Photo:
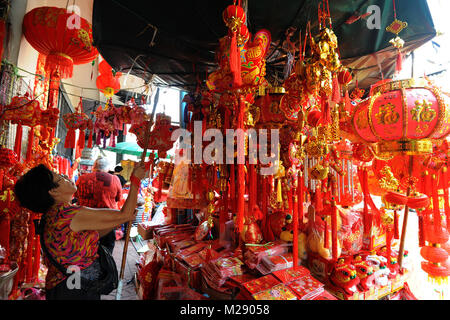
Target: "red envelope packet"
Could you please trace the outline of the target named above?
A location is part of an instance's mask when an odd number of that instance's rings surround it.
[[[287,284],[297,279],[301,278],[310,274],[310,271],[306,268],[302,266],[298,266],[297,271],[292,268],[291,268],[275,271],[272,274],[277,278],[283,283]]]
[[[176,257],[183,260],[187,257],[202,250],[206,245],[205,243],[197,243],[187,248],[183,249],[178,253],[177,253]]]
[[[311,276],[309,275],[299,279],[295,280],[288,285],[295,293],[301,300],[308,300],[313,298],[317,296],[323,292],[324,283],[323,284]]]
[[[337,298],[328,292],[329,291],[324,290],[323,292],[316,297],[311,300],[338,300]]]
[[[189,267],[193,268],[194,269],[200,267],[204,262],[204,260],[197,254],[193,254],[189,256],[184,258],[183,261],[189,265]]]
[[[254,300],[297,300],[297,298],[293,291],[288,288],[288,287],[281,283],[271,288],[253,295]]]
[[[264,276],[250,281],[243,284],[243,285],[252,295],[260,292],[265,291],[275,286],[280,283],[273,275],[269,274],[269,275]]]

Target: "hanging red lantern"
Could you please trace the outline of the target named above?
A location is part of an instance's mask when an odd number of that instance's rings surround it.
[[[226,26],[233,32],[237,32],[240,25],[245,24],[246,20],[246,17],[244,9],[239,5],[229,5],[223,12],[222,14],[223,20]]]
[[[421,265],[422,269],[427,273],[430,279],[440,284],[447,281],[447,278],[450,276],[449,253],[440,245],[444,245],[449,239],[449,233],[443,228],[436,229],[433,224],[428,224],[425,228],[425,238],[428,243],[426,246],[422,247],[421,252],[422,257],[428,261],[422,261]]]
[[[450,132],[450,114],[446,95],[441,94],[440,89],[425,83],[420,83],[413,79],[394,81],[384,81],[371,87],[370,97],[359,104],[353,113],[351,121],[357,135],[367,144],[375,144],[377,154],[388,155],[404,153],[410,155],[428,154],[432,152],[432,139],[444,139]]]
[[[65,8],[49,7],[39,7],[30,11],[24,16],[23,23],[23,33],[28,42],[40,53],[46,55],[45,70],[53,74],[54,70],[58,72],[60,78],[72,78],[73,66],[90,62],[96,58],[98,54],[97,50],[92,44],[92,31],[91,24],[86,20],[75,13],[67,11]],[[75,22],[72,26],[71,21]]]
[[[102,60],[99,64],[99,71],[100,75],[97,77],[96,84],[97,88],[108,98],[110,98],[120,90],[120,78],[123,74],[120,72],[115,72],[114,74],[112,67],[105,61],[107,60]]]
[[[349,84],[352,80],[352,76],[350,72],[347,69],[343,69],[338,73],[338,77],[337,78],[340,84],[345,86]]]

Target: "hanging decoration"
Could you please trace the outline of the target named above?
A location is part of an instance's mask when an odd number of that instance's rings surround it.
[[[397,49],[396,72],[397,73],[401,72],[402,66],[402,61],[403,59],[401,49],[403,48],[405,41],[397,35],[408,26],[408,23],[397,19],[397,14],[396,9],[395,0],[391,0],[393,1],[393,8],[394,20],[390,25],[386,27],[386,31],[393,33],[396,37],[390,40],[389,42],[393,47]]]
[[[28,42],[40,53],[46,55],[45,70],[49,72],[52,77],[56,74],[59,79],[71,78],[73,74],[73,66],[81,64],[89,63],[97,57],[98,53],[97,49],[92,45],[92,28],[90,23],[84,18],[77,16],[77,20],[80,24],[79,27],[75,25],[71,26],[68,22],[69,18],[73,18],[76,13],[72,12],[68,12],[65,8],[47,7],[39,7],[30,11],[24,16],[23,23],[23,33]]]
[[[120,90],[120,78],[123,73],[114,71],[110,65],[105,61],[107,60],[102,60],[99,64],[98,68],[99,74],[96,81],[96,85],[99,90],[104,94],[107,99],[111,98],[115,94]]]
[[[74,113],[68,113],[63,115],[63,119],[67,129],[68,129],[65,139],[64,148],[74,148],[78,145],[80,150],[84,149],[85,145],[85,131],[88,127],[92,127],[92,121],[84,112],[83,114],[82,98],[80,97],[78,105]],[[76,134],[76,130],[79,130],[79,135],[77,140]],[[92,134],[92,130],[90,130],[90,135]],[[90,137],[89,140],[93,140]],[[78,141],[77,144],[76,146],[76,141]]]

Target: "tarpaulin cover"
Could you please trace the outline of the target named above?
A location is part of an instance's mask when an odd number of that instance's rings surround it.
[[[222,11],[234,1],[228,0],[155,1],[141,0],[94,0],[93,15],[93,28],[94,44],[112,67],[125,73],[129,72],[146,80],[155,74],[169,85],[179,86],[188,90],[205,81],[207,74],[217,68],[214,54],[219,39],[228,33],[222,18]],[[389,0],[329,0],[333,29],[339,41],[339,51],[344,64],[352,69],[354,78],[358,79],[359,86],[366,88],[377,81],[391,76],[394,71],[396,56],[396,51],[388,41],[396,36],[384,29],[394,20],[393,2]],[[243,0],[243,6],[247,13],[249,31],[253,34],[264,27],[272,33],[272,46],[267,59],[267,79],[282,79],[284,65],[286,61],[286,52],[283,47],[286,37],[286,30],[290,27],[294,27],[298,30],[291,39],[296,42],[300,30],[305,34],[306,25],[310,20],[313,34],[317,34],[318,27],[317,10],[319,1],[295,0]],[[436,33],[426,0],[395,0],[397,19],[408,22],[408,26],[399,35],[405,42],[403,52],[408,53],[433,38]],[[358,16],[367,12],[368,7],[373,5],[378,6],[380,15],[359,19],[350,25],[345,22],[352,16]],[[368,19],[379,18],[380,28],[369,29]]]

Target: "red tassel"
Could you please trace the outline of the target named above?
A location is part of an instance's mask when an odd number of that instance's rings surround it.
[[[91,129],[89,132],[88,143],[87,147],[89,148],[93,148],[93,132]]]
[[[441,217],[439,205],[439,198],[438,196],[436,176],[433,174],[432,178],[433,180],[431,186],[432,184],[432,190],[433,210],[433,224],[436,231],[440,230],[441,228]]]
[[[77,159],[81,158],[81,152],[82,154],[81,150],[82,151],[79,145],[80,144],[76,144],[75,149],[75,159]]]
[[[332,204],[331,216],[331,220],[332,248],[332,254],[333,260],[337,260],[338,258],[338,245],[337,240],[338,242],[337,235],[337,208],[333,199]]]
[[[81,150],[83,150],[85,146],[85,132],[84,130],[80,130],[79,135],[78,142],[77,142],[80,149]]]
[[[304,201],[303,180],[301,175],[299,173],[298,178],[298,185],[297,189],[298,197],[298,217],[299,223],[301,228],[303,228],[303,205]]]
[[[75,148],[76,138],[76,133],[75,129],[70,128],[67,132],[65,140],[64,148]]]
[[[0,220],[0,244],[6,251],[6,261],[3,263],[7,263],[9,259],[10,245],[10,239],[11,225],[10,212],[4,212],[6,213],[2,213],[2,217]]]
[[[352,112],[352,106],[350,98],[347,90],[346,89],[344,98],[345,104],[345,111],[347,111],[350,115]]]
[[[396,73],[399,73],[402,69],[402,65],[403,59],[401,51],[398,49],[397,57],[396,62],[396,69],[395,67]]]
[[[16,128],[16,133],[15,142],[14,151],[17,155],[19,163],[21,160],[21,150],[22,142],[23,128],[21,124],[18,124]]]
[[[444,167],[442,170],[442,178],[441,180],[443,181],[442,186],[443,184],[444,202],[444,206],[446,218],[446,226],[448,231],[450,231],[450,213],[449,194],[448,189],[446,185],[448,180],[448,171],[447,167]]]
[[[331,115],[330,108],[329,104],[328,97],[324,95],[322,95],[321,98],[321,102],[322,120],[322,124],[325,125],[330,124],[331,122]]]
[[[298,219],[298,206],[297,201],[298,203],[296,188],[293,188],[292,192],[293,196],[294,194],[292,208],[293,206],[293,257],[294,269],[295,271],[298,267]]]
[[[389,229],[386,233],[386,247],[387,253],[386,251],[387,257],[386,256],[388,263],[389,264],[391,260],[391,253],[392,249],[391,246],[391,242],[393,234],[393,231]]]
[[[323,209],[323,203],[322,192],[320,187],[317,187],[315,194],[315,206],[316,212],[321,212]]]
[[[28,136],[28,142],[26,155],[26,159],[27,161],[31,160],[33,148],[34,138],[34,127],[31,127]]]
[[[222,209],[220,212],[219,219],[219,223],[220,239],[224,239],[223,238],[225,235],[225,223],[227,222],[228,218],[228,211],[229,213],[228,206],[228,189],[227,187],[225,191],[222,195],[223,202],[222,205]]]
[[[338,80],[336,76],[335,77],[334,75],[332,84],[333,86],[332,97],[332,101],[338,103],[342,102],[341,101],[341,94],[340,85]]]
[[[234,163],[232,164],[230,164],[230,198],[233,202],[235,198],[235,167]]]
[[[245,154],[241,151],[244,147],[239,140],[237,145],[238,155],[238,165],[237,163],[238,168],[237,173],[237,223],[239,232],[242,231],[244,224],[244,218],[245,210],[244,212],[245,201],[244,197],[245,191],[245,179],[244,164],[240,163],[239,154]],[[238,118],[237,125],[238,123],[237,129],[243,129],[244,127],[243,123],[244,111],[245,106],[243,100],[242,95],[240,98]]]
[[[397,210],[394,210],[394,239],[399,239],[399,219]]]
[[[323,216],[325,217],[324,222],[324,248],[328,248],[327,249],[330,247],[329,240],[328,231],[328,227],[327,216]]]
[[[421,247],[425,245],[424,225],[424,218],[422,214],[418,214],[418,237],[419,247]]]
[[[31,282],[32,273],[33,269],[32,261],[33,253],[33,247],[34,233],[33,218],[34,214],[30,212],[28,224],[29,228],[28,227],[29,231],[27,239],[27,243],[26,260],[26,264],[24,276],[26,282]]]
[[[2,169],[0,169],[0,190],[3,190],[3,186],[4,174],[4,170]]]
[[[229,58],[230,66],[230,70],[233,76],[233,87],[238,87],[242,86],[241,69],[241,62],[239,49],[237,45],[237,32],[233,32],[233,34],[231,38],[230,49],[230,60]]]

